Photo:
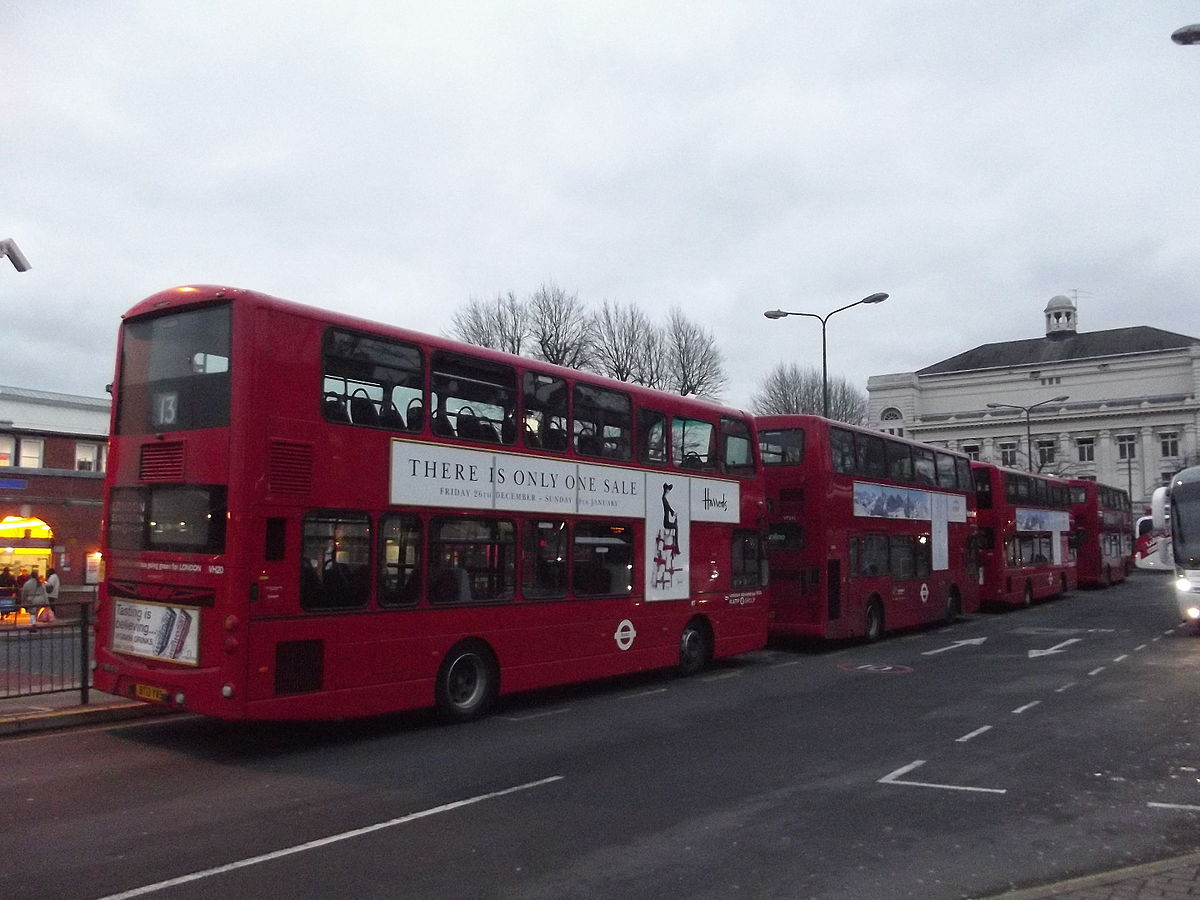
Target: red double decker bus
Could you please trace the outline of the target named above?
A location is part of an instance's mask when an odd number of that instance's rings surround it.
[[[769,524],[768,555],[771,565],[771,633],[834,639],[862,636],[875,641],[887,631],[951,619],[978,609],[978,577],[973,553],[974,489],[968,458],[962,454],[813,416],[757,416],[760,450],[766,479]]]
[[[1124,580],[1133,560],[1133,529],[1130,499],[1127,491],[1088,480],[1069,479],[1069,487],[1074,525],[1077,581],[1080,586],[1093,587],[1105,587]]]
[[[735,410],[233,289],[194,285],[161,292],[132,308],[121,325],[104,517],[105,573],[97,622],[95,685],[103,691],[226,719],[331,719],[434,706],[452,720],[481,715],[499,694],[659,667],[695,672],[711,659],[763,647],[768,631],[762,548],[764,500],[753,421]]]
[[[975,481],[979,531],[978,539],[981,580],[981,605],[1031,605],[1036,600],[1054,597],[1075,588],[1077,583],[1072,532],[1070,485],[1064,479],[1017,471],[973,460],[971,466]]]

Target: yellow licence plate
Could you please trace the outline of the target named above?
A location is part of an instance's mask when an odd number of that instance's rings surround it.
[[[135,684],[135,696],[140,699],[158,702],[166,702],[168,694],[166,690],[155,686],[142,684]]]

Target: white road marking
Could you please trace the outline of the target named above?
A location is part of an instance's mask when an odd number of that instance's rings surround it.
[[[570,712],[570,707],[563,707],[544,711],[527,714],[497,716],[497,718],[503,719],[508,721],[519,722],[533,720]]]
[[[966,786],[940,784],[901,780],[900,776],[904,775],[925,764],[926,760],[919,760],[900,768],[878,780],[878,783],[948,790],[1002,794],[1007,793],[1006,789],[983,788]]]
[[[1200,812],[1200,805],[1176,804],[1150,802],[1146,805],[1153,808],[1168,809]]]
[[[1036,700],[1012,710],[1012,714],[1020,714],[1040,704],[1041,700]]]
[[[659,694],[666,693],[668,689],[664,687],[637,692],[619,695],[617,699],[621,700],[641,698]]]
[[[1078,683],[1075,682],[1070,682],[1055,690],[1056,693],[1061,693],[1066,691],[1073,687]]]
[[[981,638],[962,640],[956,641],[949,645],[929,651],[922,652],[922,655],[935,655],[964,646],[972,645],[976,646],[980,646],[987,640],[986,636]]]
[[[1069,646],[1082,640],[1079,638],[1072,638],[1043,650],[1032,650],[1028,651],[1029,658],[1036,658],[1063,652]]]
[[[1095,669],[1094,669],[1087,674],[1090,676],[1094,676],[1099,674],[1107,668],[1105,666],[1101,666]]]
[[[699,679],[704,682],[711,682],[740,677],[742,673],[739,671],[730,671],[706,676],[704,676]]]
[[[557,775],[535,781],[453,802],[386,821],[336,834],[272,852],[203,870],[105,897],[101,900],[122,900],[201,880],[206,878],[311,850],[424,818],[452,811],[464,807],[503,796],[547,785],[560,780],[564,777]]]
[[[773,664],[772,663],[771,668],[781,668],[785,667],[796,666],[802,664],[803,660],[792,660]]]
[[[1139,652],[1147,648],[1148,644],[1142,644],[1134,648],[1135,652]]]
[[[1128,654],[1123,654],[1113,659],[1113,663],[1118,663],[1128,658]]]
[[[993,727],[989,725],[985,725],[961,737],[956,739],[956,742],[966,742],[990,730]]]

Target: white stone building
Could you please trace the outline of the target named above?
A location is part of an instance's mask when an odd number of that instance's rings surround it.
[[[1200,339],[1143,325],[1089,333],[1077,331],[1077,305],[1067,296],[1055,296],[1045,307],[1045,337],[985,344],[914,372],[869,377],[868,422],[872,427],[967,452],[972,457],[1004,465],[1090,479],[1130,490],[1136,514],[1148,502],[1151,492],[1181,467],[1200,461],[1197,432],[1200,419]]]

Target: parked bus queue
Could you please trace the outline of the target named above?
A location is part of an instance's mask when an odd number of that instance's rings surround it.
[[[500,694],[651,669],[700,670],[713,659],[762,648],[770,636],[880,639],[887,631],[949,620],[992,604],[1027,604],[1075,587],[1080,540],[1092,541],[1097,529],[1076,529],[1067,481],[977,463],[956,452],[811,416],[753,417],[737,410],[231,288],[188,286],[158,293],[132,308],[121,322],[104,514],[104,565],[96,632],[96,687],[107,692],[225,719],[339,719],[431,706],[452,722],[482,716]]]

